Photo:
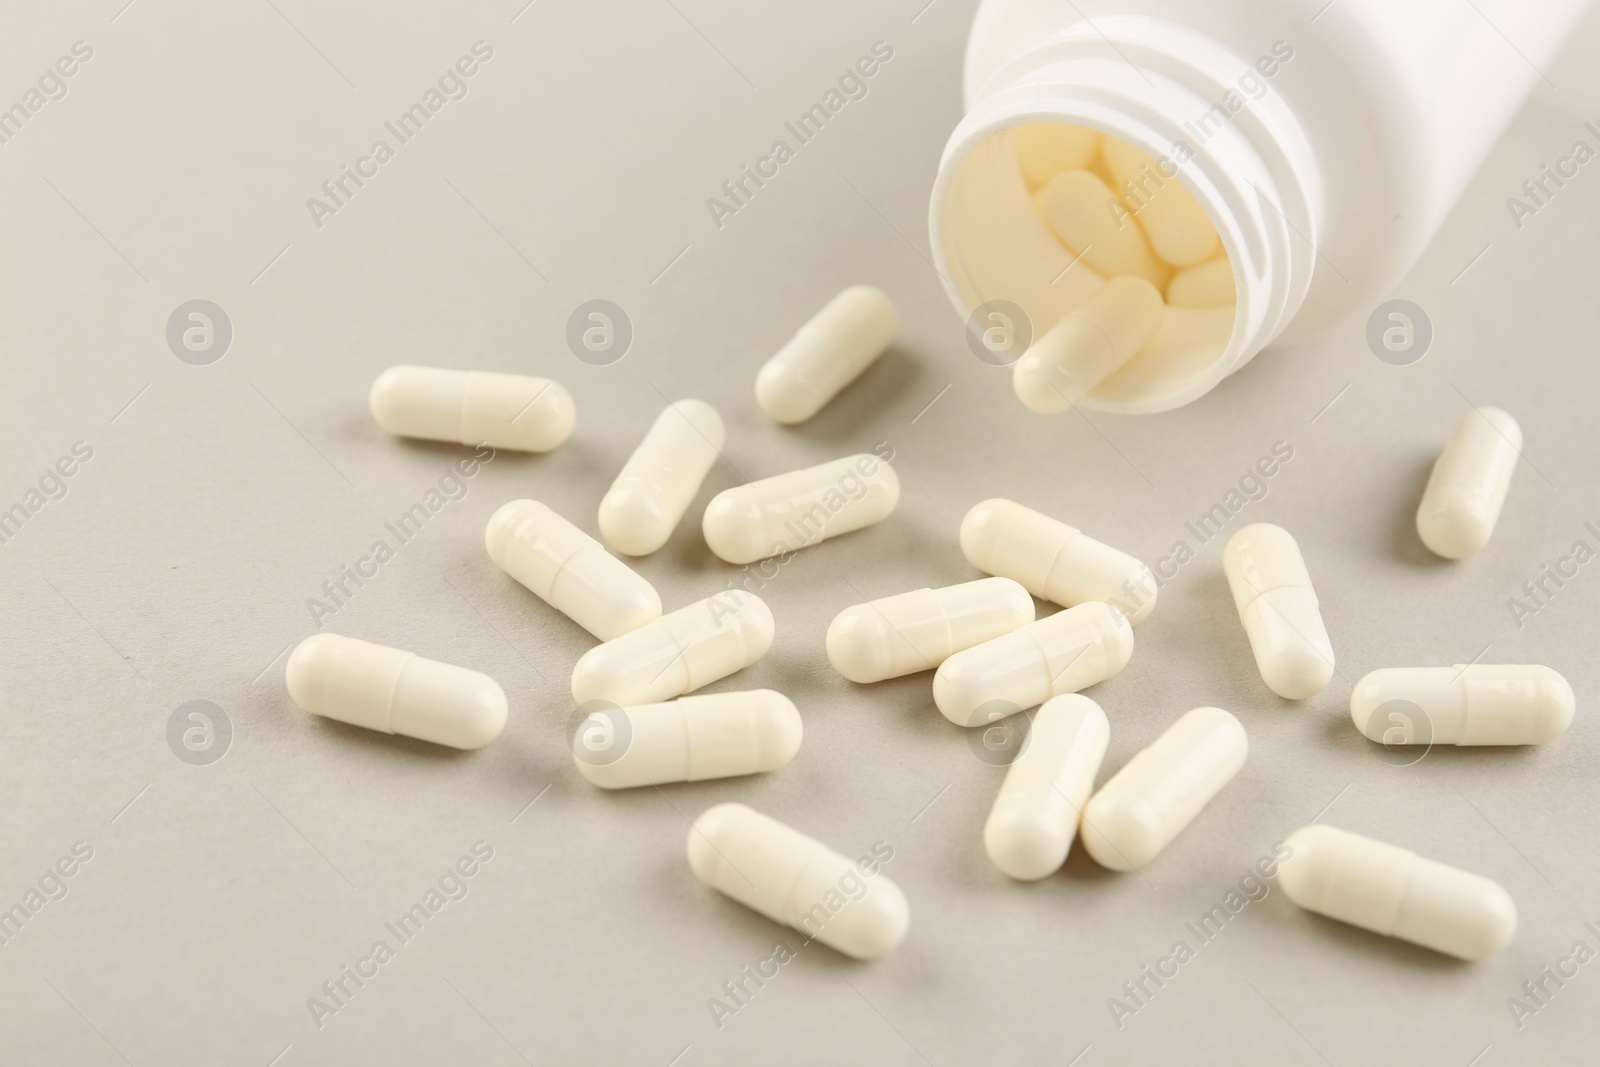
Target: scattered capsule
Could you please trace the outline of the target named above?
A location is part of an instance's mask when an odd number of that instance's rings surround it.
[[[1085,848],[1098,863],[1112,870],[1125,871],[1141,868],[1153,860],[1199,813],[1244,764],[1249,746],[1244,728],[1233,715],[1217,707],[1199,707],[1183,715],[1152,744],[1134,756],[1087,802],[1080,832]]]
[[[1035,619],[1034,601],[1026,589],[1012,579],[992,577],[937,589],[925,588],[849,607],[836,616],[826,634],[827,657],[842,676],[856,683],[870,683],[936,668],[951,655],[1024,626]]]
[[[1231,537],[1224,552],[1224,570],[1262,678],[1271,690],[1288,700],[1303,700],[1322,692],[1334,674],[1334,655],[1305,563],[1296,540],[1282,527],[1258,522],[1242,528]]]
[[[1109,724],[1103,709],[1087,697],[1070,693],[1047,700],[1034,716],[1023,748],[1010,767],[984,827],[984,845],[989,858],[1003,873],[1017,880],[1036,880],[1049,876],[1062,866],[1076,835],[1082,810],[1090,794],[1109,741]]]
[[[710,501],[703,519],[703,532],[710,549],[727,563],[744,564],[787,553],[881,522],[892,513],[899,500],[899,479],[891,465],[874,454],[862,453],[725,490]]]
[[[689,399],[670,404],[658,417],[601,501],[598,518],[601,534],[614,549],[632,556],[650,555],[665,544],[699,490],[724,443],[724,423],[714,408],[702,401]]]
[[[808,420],[879,358],[895,337],[898,321],[895,307],[887,295],[873,286],[859,285],[845,289],[804,325],[786,345],[763,365],[756,379],[756,399],[764,412],[779,423],[794,424]]]
[[[568,440],[575,423],[575,408],[569,392],[557,382],[537,377],[404,365],[389,368],[374,381],[368,401],[374,419],[386,430],[400,436],[532,452],[547,452]]]
[[[1117,675],[1131,658],[1134,632],[1120,611],[1102,602],[1088,602],[1059,612],[951,656],[938,668],[932,685],[935,703],[948,720],[965,727],[981,726],[1039,704],[1052,697],[1075,692]]]
[[[909,906],[903,893],[879,868],[894,852],[882,855],[883,843],[874,847],[872,856],[853,862],[812,838],[743,804],[723,803],[706,810],[695,821],[688,835],[688,860],[701,882],[763,915],[856,959],[880,958],[901,943],[909,927]]]
[[[1459,421],[1448,445],[1433,466],[1416,518],[1419,537],[1432,552],[1447,559],[1461,559],[1480,550],[1491,536],[1503,506],[1524,439],[1519,426],[1513,417],[1499,408],[1481,408],[1468,413]]]
[[[542,503],[528,499],[509,501],[493,514],[486,529],[485,542],[491,560],[514,579],[604,642],[636,629],[660,617],[662,602],[653,586],[624,563],[607,553],[600,543]]]
[[[1098,131],[1086,127],[1061,123],[1034,123],[1013,128],[1013,141],[1020,170],[1030,189],[1046,185],[1059,172],[1087,167],[1099,153],[1101,137]]]
[[[1212,308],[1233,305],[1237,298],[1232,263],[1224,256],[1182,270],[1173,275],[1167,286],[1165,296],[1168,305],[1197,308]]]
[[[1500,885],[1484,877],[1417,856],[1410,850],[1326,825],[1310,825],[1295,832],[1285,842],[1290,855],[1281,863],[1278,878],[1285,895],[1301,908],[1384,935],[1401,938],[1446,954],[1473,961],[1485,959],[1508,945],[1517,929],[1515,902]]]
[[[1040,414],[1054,414],[1072,406],[1136,354],[1153,338],[1162,324],[1164,304],[1159,290],[1141,277],[1127,275],[1111,278],[1083,304],[1067,314],[1031,344],[1013,367],[1013,390],[1026,407]]]
[[[1349,705],[1354,726],[1370,740],[1384,744],[1522,745],[1545,743],[1565,733],[1575,713],[1575,696],[1565,677],[1547,666],[1473,664],[1436,668],[1387,668],[1369,673],[1355,685]]]
[[[609,706],[592,711],[579,725],[571,744],[576,768],[590,783],[609,790],[675,782],[689,782],[773,771],[790,763],[802,741],[802,719],[794,704],[782,694],[765,689],[681,697],[672,701],[623,707]]]
[[[1068,607],[1090,601],[1104,601],[1116,607],[1134,625],[1145,619],[1155,604],[1157,589],[1154,574],[1141,561],[1089,537],[1073,527],[1005,498],[994,498],[977,503],[964,517],[960,530],[960,545],[967,560],[984,573],[1012,578],[1022,584],[1032,595]]]
[[[388,734],[398,734],[461,749],[480,749],[500,735],[507,721],[507,698],[497,681],[480,672],[423,658],[411,652],[328,633],[318,633],[302,641],[289,656],[284,676],[292,700],[304,710],[328,718]]]
[[[775,631],[773,615],[761,598],[742,590],[730,589],[675,611],[591,649],[578,660],[571,677],[572,694],[579,705],[599,699],[624,706],[659,702],[693,691],[756,662],[771,648]]]
[[[1176,178],[1176,172],[1169,174],[1142,152],[1115,138],[1107,137],[1103,139],[1103,156],[1125,204],[1144,230],[1157,255],[1174,267],[1189,267],[1212,258],[1220,248],[1220,240],[1212,221],[1195,198]]]
[[[1036,208],[1059,239],[1099,273],[1107,277],[1135,275],[1158,287],[1165,284],[1172,270],[1154,256],[1140,227],[1125,216],[1119,224],[1106,206],[1117,198],[1099,177],[1087,170],[1069,170],[1055,175],[1035,196]]]

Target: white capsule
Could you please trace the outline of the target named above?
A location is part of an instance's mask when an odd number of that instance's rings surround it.
[[[1466,960],[1483,960],[1509,944],[1517,928],[1517,910],[1507,891],[1487,878],[1420,857],[1407,849],[1325,825],[1311,825],[1297,831],[1284,842],[1290,854],[1280,865],[1278,881],[1288,899],[1303,908],[1383,935],[1397,937]]]
[[[1035,713],[1022,751],[1011,764],[984,827],[984,845],[989,858],[1005,875],[1020,880],[1038,880],[1061,868],[1076,835],[1083,808],[1090,794],[1109,741],[1109,723],[1103,710],[1088,697],[1072,694],[1051,698]]]
[[[568,439],[574,427],[575,411],[570,393],[558,383],[543,378],[485,372],[402,365],[389,368],[374,381],[368,401],[375,420],[388,431],[401,436],[533,452],[550,451]]]
[[[1226,576],[1261,675],[1268,688],[1285,699],[1304,700],[1324,690],[1334,674],[1334,654],[1302,554],[1294,538],[1283,527],[1258,522],[1242,528],[1229,539],[1223,560]]]
[[[1095,540],[1068,525],[1008,499],[994,498],[977,503],[964,517],[960,530],[960,546],[969,563],[987,573],[1011,578],[1021,583],[1032,595],[1068,607],[1090,601],[1104,601],[1118,608],[1133,625],[1145,619],[1155,604],[1157,589],[1154,575],[1147,566],[1131,556]]]
[[[1039,188],[1060,172],[1088,166],[1099,154],[1101,136],[1098,131],[1085,127],[1060,123],[1035,123],[1013,128],[1013,138],[1019,167],[1029,187]]]
[[[719,454],[724,442],[724,423],[716,411],[703,401],[690,399],[673,402],[663,411],[624,466],[600,504],[598,520],[602,535],[613,548],[632,556],[649,555],[663,546],[682,518]]]
[[[936,668],[951,655],[1035,621],[1035,607],[1030,593],[1018,583],[1008,578],[988,578],[937,589],[925,588],[853,606],[837,614],[826,634],[827,657],[839,673],[855,683],[870,683]]]
[[[1499,408],[1482,408],[1468,413],[1458,422],[1448,446],[1434,464],[1416,518],[1419,537],[1432,552],[1447,559],[1460,559],[1479,551],[1488,541],[1500,515],[1523,443],[1522,430],[1512,416]]]
[[[302,709],[324,717],[389,734],[398,734],[461,749],[480,749],[500,735],[507,720],[507,698],[497,681],[480,672],[423,658],[411,652],[328,633],[318,633],[300,642],[287,661],[285,680],[292,699]]]
[[[895,336],[898,321],[895,307],[887,295],[873,286],[859,285],[845,289],[803,326],[790,341],[762,366],[756,380],[756,399],[764,412],[779,423],[792,424],[808,420],[879,358]]]
[[[695,821],[688,835],[688,860],[700,881],[763,915],[856,959],[873,959],[885,955],[903,940],[909,927],[909,908],[903,892],[879,869],[886,858],[875,845],[872,856],[853,862],[812,838],[743,804],[725,803],[706,810]]]
[[[1220,240],[1214,225],[1196,199],[1177,181],[1175,168],[1171,175],[1142,152],[1115,138],[1107,137],[1103,139],[1103,153],[1108,169],[1119,186],[1124,201],[1147,235],[1157,255],[1175,267],[1188,267],[1211,258],[1220,248]]]
[[[1032,411],[1050,415],[1073,405],[1122,366],[1154,338],[1164,319],[1161,293],[1150,282],[1131,274],[1109,279],[1087,302],[1067,314],[1030,345],[1013,367],[1013,389],[1020,400]]]
[[[1135,275],[1158,287],[1165,285],[1172,269],[1154,257],[1139,226],[1125,219],[1120,225],[1106,207],[1117,198],[1096,174],[1080,169],[1065,171],[1054,176],[1035,196],[1036,209],[1059,239],[1071,250],[1107,279],[1123,275]]]
[[[1245,762],[1248,746],[1245,729],[1233,715],[1218,707],[1199,707],[1183,715],[1152,744],[1134,756],[1086,803],[1080,834],[1087,851],[1101,865],[1120,872],[1141,868],[1153,860],[1235,775]]]
[[[744,564],[786,553],[883,521],[892,513],[899,500],[899,480],[891,465],[873,454],[864,453],[749,483],[720,493],[708,505],[702,524],[705,539],[714,553],[728,563]]]
[[[525,499],[508,502],[493,513],[486,529],[485,542],[490,559],[513,578],[602,641],[620,636],[661,617],[661,601],[653,586],[624,563],[607,553],[602,545],[541,502]]]
[[[570,745],[578,771],[593,784],[610,790],[674,782],[689,782],[767,772],[786,766],[798,751],[802,738],[802,720],[794,704],[781,693],[766,689],[682,697],[672,701],[620,707],[612,705],[595,710],[580,723]]]
[[[1164,292],[1168,305],[1196,308],[1211,308],[1235,305],[1236,299],[1235,279],[1231,262],[1224,256],[1185,269],[1173,275]]]
[[[1104,602],[1089,602],[1062,611],[951,656],[938,668],[933,683],[933,697],[940,711],[958,726],[977,727],[1040,704],[1052,697],[1076,692],[1118,674],[1131,658],[1134,634],[1124,615]]]
[[[1355,727],[1371,740],[1384,744],[1524,745],[1545,743],[1563,734],[1574,716],[1575,698],[1571,686],[1562,675],[1547,666],[1471,664],[1437,668],[1388,668],[1369,673],[1355,685],[1349,705]]]
[[[572,694],[579,705],[595,699],[626,706],[664,701],[692,691],[755,663],[770,649],[776,629],[770,608],[758,596],[733,588],[673,612],[589,650],[578,660],[571,677]]]

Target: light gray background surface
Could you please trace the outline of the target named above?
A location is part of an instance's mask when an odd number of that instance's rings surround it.
[[[20,901],[77,841],[94,855],[0,952],[0,1059],[9,1064],[679,1063],[1593,1063],[1600,962],[1588,964],[1518,1029],[1506,1002],[1581,939],[1598,950],[1595,613],[1600,563],[1589,563],[1519,628],[1507,600],[1580,541],[1600,549],[1595,413],[1600,161],[1518,231],[1504,201],[1600,118],[1592,17],[1487,163],[1427,256],[1394,292],[1425,307],[1438,334],[1426,359],[1395,368],[1367,351],[1364,307],[1311,343],[1268,352],[1198,403],[1162,417],[1035,417],[1017,406],[1004,373],[973,359],[927,261],[926,203],[942,142],[960,114],[958,70],[971,0],[768,5],[704,1],[316,5],[300,0],[9,4],[0,16],[0,102],[10,104],[79,39],[94,55],[0,152],[0,507],[17,502],[80,440],[93,456],[0,552],[0,908]],[[1143,876],[1110,874],[1076,851],[1057,877],[1011,884],[986,862],[979,832],[1001,777],[931,705],[928,675],[857,688],[829,669],[821,642],[832,614],[864,598],[976,578],[955,542],[964,511],[988,495],[1015,496],[1154,564],[1280,440],[1294,456],[1232,523],[1278,521],[1302,543],[1340,660],[1330,689],[1300,706],[1278,701],[1261,685],[1221,574],[1219,537],[1165,585],[1128,670],[1093,692],[1113,721],[1107,774],[1194,705],[1232,708],[1251,733],[1248,765]],[[721,488],[890,441],[905,493],[882,526],[805,551],[763,590],[779,622],[772,653],[714,689],[777,687],[803,709],[806,741],[790,767],[756,778],[605,794],[577,776],[565,747],[568,671],[592,640],[489,564],[481,542],[487,516],[508,498],[536,496],[592,531],[599,497],[668,397],[709,400],[728,420],[727,454],[667,548],[637,564],[671,609],[714,592],[738,574],[703,547],[697,515]],[[324,627],[489,672],[511,695],[511,724],[488,750],[466,755],[317,720],[292,706],[282,683],[284,651],[315,629],[307,603],[468,450],[393,440],[367,416],[370,381],[398,361],[551,375],[573,391],[580,417],[573,440],[547,457],[500,455]],[[1249,905],[1119,1029],[1106,1005],[1232,888],[1273,842],[1320,818],[1497,879],[1518,901],[1522,929],[1497,959],[1470,966],[1299,912],[1277,890]],[[687,820],[721,800],[746,801],[855,856],[882,839],[914,916],[905,945],[873,965],[808,946],[719,1030],[706,1001],[792,934],[696,883],[683,857]],[[1386,763],[1348,723],[1351,683],[1373,668],[1477,659],[1554,665],[1573,682],[1581,711],[1567,736],[1539,750],[1433,752],[1413,767]],[[755,369],[830,295],[859,280],[884,286],[902,310],[901,339],[877,367],[809,425],[784,430],[762,417],[750,392]],[[1462,565],[1430,558],[1411,524],[1428,465],[1469,403],[1504,405],[1523,421],[1527,450],[1492,545]],[[719,230],[703,203],[880,39],[895,55],[828,127]],[[468,87],[319,229],[304,203],[480,39],[495,51]],[[494,858],[334,1016],[315,1026],[306,1000],[358,958],[478,840]],[[637,336],[621,363],[588,367],[566,350],[568,314],[594,297],[625,307]],[[210,367],[180,363],[164,340],[172,309],[195,297],[216,301],[232,320],[232,348]],[[214,701],[234,730],[224,759],[193,767],[168,748],[167,719],[186,700]]]

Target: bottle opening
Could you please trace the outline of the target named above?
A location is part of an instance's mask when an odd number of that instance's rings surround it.
[[[1128,399],[1147,398],[1201,380],[1223,359],[1236,319],[1236,270],[1213,222],[1178,179],[1177,173],[1126,142],[1088,127],[1058,122],[1032,122],[1002,130],[976,146],[959,167],[946,200],[951,279],[980,331],[1016,346],[1015,357],[1051,359],[1062,373],[1058,381],[1037,383],[1038,405],[1018,386],[1024,402],[1038,410],[1059,410],[1050,393],[1070,403],[1110,407]],[[1067,316],[1081,313],[1108,281],[1141,278],[1154,293],[1141,303],[1128,329],[1098,345],[1102,332],[1089,332],[1089,344],[1064,347],[1049,336]],[[1007,323],[1005,302],[1019,307],[1027,321]]]
[[[1166,411],[1197,399],[1276,337],[1297,311],[1309,285],[1316,211],[1304,187],[1308,166],[1292,116],[1264,107],[1219,124],[1207,120],[1213,70],[1231,70],[1237,61],[1210,54],[1183,31],[1156,33],[1144,22],[1139,37],[1110,50],[1100,40],[1056,39],[1020,56],[991,77],[950,139],[935,184],[929,220],[935,261],[952,302],[968,321],[968,342],[981,359],[1013,367],[1013,387],[1024,404],[1038,412],[1069,407],[1134,413]]]

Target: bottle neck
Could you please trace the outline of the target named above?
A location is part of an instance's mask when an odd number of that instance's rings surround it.
[[[1233,267],[1237,302],[1232,334],[1202,350],[1161,352],[1139,357],[1081,401],[1085,407],[1122,412],[1156,412],[1188,404],[1253,357],[1287,326],[1304,301],[1316,263],[1315,243],[1322,210],[1315,158],[1293,114],[1262,71],[1187,27],[1144,18],[1109,18],[1067,29],[1005,63],[974,93],[968,113],[952,134],[940,166],[930,213],[932,245],[947,291],[964,315],[1017,287],[990,266],[999,259],[982,246],[995,241],[1017,244],[1018,234],[1002,232],[992,200],[1016,195],[1017,186],[999,171],[991,141],[1013,127],[1039,122],[1067,123],[1096,129],[1142,150],[1154,160],[1161,178],[1178,180],[1195,198],[1213,221]],[[1017,301],[1034,320],[1035,336],[1061,313],[1047,294]],[[1006,217],[1013,226],[1023,225],[1021,212]],[[1140,190],[1123,190],[1134,204]]]

